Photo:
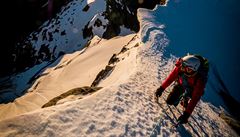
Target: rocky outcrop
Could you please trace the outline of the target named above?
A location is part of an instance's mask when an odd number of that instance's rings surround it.
[[[4,9],[0,12],[3,14],[2,23],[3,28],[8,28],[6,29],[1,29],[1,40],[2,46],[0,46],[0,60],[1,64],[0,73],[0,77],[5,76],[17,71],[17,70],[21,71],[28,67],[33,66],[35,61],[38,60],[34,56],[35,51],[29,43],[25,41],[26,37],[33,31],[37,29],[40,26],[47,20],[55,17],[57,12],[59,12],[63,5],[67,4],[70,0],[29,0],[17,0],[15,1],[5,1],[1,2],[1,9]],[[16,44],[20,42],[22,46],[17,46],[20,48],[15,48]],[[17,63],[16,61],[16,55],[16,51],[19,58]],[[47,2],[51,2],[49,6]],[[49,39],[51,41],[51,35]]]
[[[20,72],[26,71],[36,65],[46,61],[48,65],[43,67],[38,73],[34,74],[29,83],[30,84],[40,75],[41,71],[54,61],[66,53],[68,53],[64,51],[70,49],[71,45],[75,45],[67,39],[68,34],[69,34],[65,28],[60,28],[61,20],[66,15],[64,11],[72,15],[76,9],[68,10],[72,6],[77,3],[72,2],[61,9],[61,14],[55,15],[57,16],[52,15],[53,18],[40,27],[40,22],[38,26],[32,27],[37,31],[35,31],[29,35],[30,30],[26,29],[28,33],[25,33],[13,43],[9,50],[0,50],[1,52],[4,51],[4,54],[0,54],[2,57],[0,63],[4,64],[1,65],[0,78],[4,73],[6,77],[6,75],[17,74]],[[100,13],[98,13],[88,22],[84,28],[84,24],[81,29],[77,30],[73,29],[73,33],[79,33],[83,27],[83,38],[87,39],[91,39],[94,35],[99,34],[98,36],[103,37],[108,39],[118,35],[123,27],[136,32],[139,30],[139,23],[137,19],[137,10],[139,7],[152,8],[157,4],[159,4],[159,1],[144,1],[140,2],[139,0],[106,0],[106,10]],[[91,4],[85,4],[80,11],[87,12],[91,9]],[[74,23],[74,19],[70,16],[66,19],[70,26]],[[65,0],[58,4],[59,8],[70,0]],[[107,72],[110,72],[115,67],[106,67]],[[51,44],[59,40],[63,40],[58,44]],[[76,46],[80,47],[84,47],[82,43],[80,44],[75,44]],[[41,42],[38,46],[33,44],[37,42]],[[44,2],[39,5],[47,6]],[[55,38],[54,36],[56,35],[61,37]],[[112,58],[112,60],[117,60],[116,58]],[[18,22],[17,18],[14,22]],[[0,81],[0,85],[4,83]],[[52,1],[56,4],[58,3],[54,1]],[[11,81],[7,84],[10,85]],[[48,20],[48,17],[44,18]],[[33,3],[36,1],[32,1]],[[38,29],[35,28],[39,27]]]
[[[121,30],[120,31],[120,26],[124,26],[124,27],[136,32],[140,31],[139,30],[139,23],[137,17],[137,9],[140,8],[145,8],[152,9],[158,4],[165,4],[165,0],[153,0],[149,1],[145,0],[139,1],[141,0],[107,0],[106,3],[106,10],[103,14],[102,16],[109,21],[106,27],[107,27],[105,32],[104,32],[102,37],[108,39],[109,39],[115,36],[118,36]],[[89,22],[85,27],[83,31],[86,35],[83,37],[92,37],[92,26],[89,26]]]
[[[219,115],[228,125],[232,127],[232,129],[234,129],[239,136],[240,134],[240,123],[239,119],[235,118],[234,116],[230,115],[229,114],[225,112],[221,112]]]
[[[65,51],[60,51],[59,55],[56,51],[57,51],[59,45],[47,44],[57,40],[52,36],[56,34],[59,35],[64,39],[66,44],[70,43],[66,36],[66,30],[62,30],[57,27],[60,22],[60,16],[53,14],[58,12],[62,5],[64,5],[71,0],[58,1],[52,0],[53,4],[52,14],[44,14],[48,11],[46,4],[47,1],[42,1],[38,3],[34,0],[30,3],[34,5],[35,9],[30,8],[30,11],[26,10],[27,15],[30,13],[35,14],[25,18],[21,18],[23,10],[19,13],[20,18],[14,18],[13,14],[14,21],[10,22],[18,22],[18,26],[11,25],[17,28],[12,31],[14,32],[19,32],[16,37],[9,37],[6,39],[13,39],[11,44],[7,44],[8,50],[0,50],[4,54],[0,54],[3,65],[1,66],[0,76],[7,75],[24,71],[44,61],[52,61],[58,57]],[[150,2],[145,0],[146,1],[132,0],[106,0],[106,10],[103,12],[95,16],[95,20],[86,24],[83,30],[83,38],[87,39],[91,39],[96,34],[92,31],[95,26],[95,31],[99,31],[96,28],[101,28],[105,32],[100,33],[101,37],[109,39],[120,34],[121,26],[133,31],[138,32],[139,28],[139,23],[137,19],[137,9],[141,7],[153,9],[155,5],[161,3],[161,1],[154,0]],[[45,43],[36,48],[33,46],[31,41],[45,41]],[[48,23],[52,24],[46,24],[50,27],[46,28],[42,27],[39,27],[45,20],[50,18],[53,17]],[[81,10],[84,12],[88,12],[92,5],[88,4]],[[68,5],[62,8],[62,12],[68,9],[70,5]],[[25,25],[32,29],[26,29],[20,24]],[[68,21],[72,25],[73,20],[69,18]],[[29,34],[32,30],[36,30],[36,31],[29,36]],[[41,31],[40,37],[36,34]],[[39,9],[39,13],[34,12],[37,9]],[[55,28],[52,31],[47,28],[51,28]],[[21,10],[24,7],[17,7]],[[19,27],[23,30],[18,31]],[[26,1],[24,9],[28,2]],[[27,24],[34,24],[33,26]],[[25,23],[20,23],[23,21]],[[47,15],[51,15],[50,17]]]
[[[91,94],[101,89],[101,87],[92,87],[84,86],[86,87],[81,87],[72,89],[52,99],[41,107],[43,108],[53,106],[57,104],[58,102],[59,101],[66,98],[71,95],[75,95],[75,96]],[[80,98],[81,100],[81,97]]]
[[[113,54],[113,55],[108,62],[108,63],[105,67],[105,68],[100,71],[97,75],[94,81],[92,82],[91,87],[95,87],[98,86],[98,85],[101,81],[105,79],[109,76],[110,76],[116,65],[116,64],[122,60],[124,60],[125,57],[118,57],[121,56],[127,51],[131,49],[139,46],[139,43],[135,43],[137,44],[135,45],[134,46],[129,48],[130,47],[128,47],[130,43],[136,39],[137,35],[135,35],[121,50],[119,53],[115,54]]]

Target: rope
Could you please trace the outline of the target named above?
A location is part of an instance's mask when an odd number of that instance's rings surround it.
[[[160,133],[157,131],[157,127],[158,127],[160,122],[162,119],[160,116],[159,118],[151,132],[150,137],[154,137],[158,135]],[[162,110],[166,111],[170,108],[169,107],[166,109],[162,108]],[[157,103],[160,107],[160,104],[157,99]],[[155,133],[155,134],[154,135],[154,133]]]
[[[163,119],[160,117],[154,127],[151,132],[150,137],[156,137],[159,133],[160,131],[157,130],[157,126],[158,128],[160,121]],[[167,104],[166,104],[168,108],[166,109],[162,108],[162,110],[167,111],[169,108],[171,112],[174,116],[174,119],[177,120],[177,119],[174,114],[174,113],[171,109],[171,107]],[[193,132],[199,136],[199,134],[194,130],[192,125],[189,123],[188,123],[193,130]],[[181,113],[178,108],[177,109],[174,105],[174,107],[181,116]],[[172,122],[175,126],[176,125],[174,121],[171,120],[172,118],[167,115]],[[166,98],[163,94],[162,97],[165,102],[166,100]],[[170,91],[168,90],[166,90],[165,93],[170,93]],[[183,98],[183,96],[178,97],[181,98],[180,100],[184,99]],[[159,106],[161,105],[159,104],[161,103],[157,102]]]
[[[192,125],[189,121],[187,124],[189,125],[195,134],[199,137],[200,137],[199,133],[198,132]],[[173,106],[177,111],[177,112],[181,114],[180,110],[175,106],[173,104]],[[193,116],[190,115],[191,118],[198,124]],[[204,132],[206,131],[203,131],[200,127],[200,131],[201,129],[205,134],[205,135],[209,136]],[[181,100],[183,100],[184,96],[183,95]],[[164,96],[163,99],[165,100]],[[169,106],[168,103],[167,105]]]
[[[160,116],[159,118],[151,132],[150,137],[156,137],[158,135],[160,131],[157,130],[157,127],[159,127],[160,122],[162,119]],[[167,109],[161,108],[165,111],[166,111],[171,108],[170,107],[167,103],[168,108]],[[180,101],[183,99],[183,95],[182,95],[179,97]],[[162,98],[166,101],[165,97],[166,96],[162,95]],[[170,91],[168,90],[166,90],[165,93],[170,93]],[[157,103],[160,107],[160,104],[157,99]],[[177,109],[177,111],[181,114],[177,108],[174,106],[176,110]],[[175,118],[176,120],[176,117]]]
[[[159,125],[161,118],[161,116],[158,121],[157,122],[157,123],[151,132],[150,137],[154,137],[152,136],[156,135],[155,136],[159,134],[157,130],[156,129],[158,125],[159,127]],[[156,134],[153,133],[156,131],[156,133]]]

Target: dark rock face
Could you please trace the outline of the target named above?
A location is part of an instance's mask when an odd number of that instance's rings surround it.
[[[52,24],[53,26],[59,23],[57,14],[55,13],[59,12],[61,7],[72,0],[41,0],[43,1],[35,0],[17,0],[2,4],[2,10],[4,6],[5,7],[9,7],[7,11],[0,12],[5,14],[3,17],[4,28],[8,28],[1,32],[3,37],[1,41],[2,43],[0,51],[0,77],[5,76],[22,71],[44,61],[50,61],[55,58],[53,53],[47,48],[52,45],[42,45],[40,51],[35,51],[30,42],[26,39],[33,30],[38,30],[35,32],[39,32],[42,28],[38,28],[45,21],[54,17],[56,21],[56,24]],[[133,31],[138,32],[139,30],[139,23],[137,19],[137,9],[140,7],[153,9],[156,4],[160,4],[162,0],[119,0],[117,3],[116,0],[106,0],[106,10],[103,15],[109,22],[104,28],[106,27],[106,31],[104,32],[103,37],[108,39],[118,35],[120,32],[120,26],[123,26]],[[89,38],[93,36],[92,28],[87,24],[83,30],[83,38]],[[51,31],[49,33],[47,29],[43,31],[43,35],[42,40],[53,41],[53,36]],[[57,28],[54,32],[58,33],[62,36],[66,35],[65,31],[60,32]],[[101,26],[102,24],[101,20],[96,20],[94,26]],[[87,4],[82,11],[87,12],[90,7]],[[31,40],[38,40],[37,36],[33,34]]]
[[[56,40],[53,34],[56,33],[64,38],[67,35],[66,30],[61,30],[61,28],[57,27],[60,23],[61,16],[55,14],[61,10],[65,11],[71,6],[68,4],[71,0],[16,0],[14,1],[3,1],[1,4],[2,22],[3,24],[0,33],[2,33],[1,37],[0,56],[0,86],[1,94],[5,94],[7,98],[0,98],[0,103],[12,101],[17,97],[22,95],[16,95],[12,96],[13,92],[11,88],[14,84],[11,76],[27,70],[44,61],[48,61],[48,64],[42,68],[29,80],[28,84],[30,84],[40,76],[41,76],[40,72],[63,55],[65,51],[57,51],[57,45],[53,45],[46,43],[37,48],[32,45],[32,41],[37,41],[39,40],[51,42]],[[89,23],[84,26],[83,33],[83,38],[91,38],[94,34],[92,30],[95,27],[102,27],[107,30],[103,33],[103,37],[108,39],[120,34],[120,26],[122,26],[136,32],[139,31],[139,23],[137,19],[137,10],[139,7],[154,8],[156,4],[159,4],[159,1],[149,1],[145,0],[140,3],[138,2],[142,0],[106,0],[106,11],[98,15],[108,20],[108,23],[102,22],[102,18],[97,18],[92,26],[88,27]],[[93,85],[97,85],[101,77],[111,72],[114,67],[109,66],[104,69],[102,73]],[[45,25],[56,29],[50,30],[40,25],[47,20],[51,20]],[[91,5],[87,5],[81,10],[87,13]],[[115,57],[113,57],[110,64],[119,60]],[[68,18],[68,23],[73,24],[73,19]],[[70,41],[66,38],[65,44]],[[41,31],[41,37],[37,36]],[[27,92],[24,89],[21,94]],[[73,5],[77,3],[69,3]],[[128,49],[123,49],[123,52]]]
[[[69,2],[71,0],[13,0],[15,1],[5,1],[1,2],[1,10],[2,18],[1,20],[3,28],[1,30],[1,41],[2,45],[0,47],[0,73],[0,77],[8,75],[16,71],[17,70],[21,71],[26,67],[31,67],[31,63],[35,61],[34,55],[34,51],[30,45],[25,42],[21,45],[19,49],[15,49],[15,45],[19,42],[23,41],[32,31],[37,29],[43,22],[55,16],[62,6]],[[19,54],[24,55],[17,60],[22,62],[15,62],[16,55],[12,55],[14,51]],[[49,1],[49,7],[47,3]],[[51,36],[50,39],[51,41]],[[29,59],[32,58],[34,59]]]
[[[139,23],[137,19],[137,9],[140,8],[145,8],[152,9],[158,4],[164,4],[165,2],[165,0],[118,0],[120,1],[112,0],[107,0],[106,3],[106,10],[103,14],[103,15],[109,22],[106,29],[105,33],[103,34],[103,38],[109,39],[115,36],[118,36],[120,32],[120,26],[124,26],[129,29],[133,31],[138,32],[139,30]],[[92,28],[87,26],[89,25],[87,24],[84,29],[83,31],[84,33],[84,38],[93,36],[92,35]]]
[[[90,7],[91,6],[87,5],[82,9],[82,11],[87,12]]]
[[[14,65],[18,66],[14,68],[16,69],[15,71],[26,69],[24,68],[27,66],[31,67],[36,63],[37,59],[35,56],[36,51],[33,49],[32,45],[29,44],[31,43],[25,43],[24,45],[17,49],[15,49],[15,53],[17,53],[14,55],[19,57],[14,59],[14,61],[17,63]]]
[[[139,23],[137,17],[137,9],[139,8],[143,8],[152,9],[158,4],[164,4],[165,2],[165,0],[164,1],[158,0],[123,0],[121,1],[122,5],[117,2],[113,0],[107,0],[107,4],[106,9],[105,16],[109,21],[106,32],[103,34],[103,38],[111,38],[118,35],[120,32],[120,26],[124,26],[129,29],[133,31],[138,32],[139,30]]]
[[[86,96],[87,94],[91,94],[101,89],[103,87],[90,87],[86,86],[84,87],[80,87],[72,89],[52,99],[41,107],[44,108],[56,105],[58,101],[59,101],[71,95],[84,95]],[[82,97],[78,98],[81,99],[81,98]]]

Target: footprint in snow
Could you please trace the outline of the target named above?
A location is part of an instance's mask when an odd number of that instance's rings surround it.
[[[118,113],[123,113],[124,111],[124,109],[118,106],[114,106],[112,109],[112,110],[117,112]]]

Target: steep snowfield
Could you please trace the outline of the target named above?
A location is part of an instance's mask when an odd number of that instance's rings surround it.
[[[41,30],[33,33],[30,35],[30,39],[32,44],[36,49],[38,51],[43,44],[45,45],[49,45],[49,46],[51,53],[53,53],[57,56],[60,51],[63,51],[67,53],[71,53],[82,48],[87,41],[88,39],[89,38],[85,39],[83,37],[83,33],[82,31],[85,26],[91,20],[96,16],[94,15],[99,15],[103,12],[105,11],[106,7],[105,1],[103,0],[96,0],[98,1],[90,0],[80,0],[82,1],[77,0],[73,0],[73,1],[63,8],[61,12],[56,17],[42,25]],[[88,10],[84,12],[84,10],[83,10],[88,4]]]
[[[17,45],[19,49],[25,49],[31,48],[26,45],[32,45],[33,50],[31,54],[36,54],[31,57],[38,56],[37,61],[42,63],[31,68],[26,68],[25,72],[19,74],[11,78],[11,83],[12,87],[8,89],[2,89],[1,92],[2,92],[0,96],[1,102],[7,102],[12,101],[16,98],[23,95],[26,89],[28,89],[31,84],[28,83],[30,78],[36,75],[50,65],[56,65],[57,63],[51,63],[55,60],[54,57],[58,60],[55,62],[59,62],[59,56],[62,53],[72,53],[80,50],[85,47],[90,37],[84,38],[83,32],[85,25],[86,27],[90,21],[91,26],[94,30],[93,35],[97,35],[102,38],[102,35],[106,29],[106,27],[94,25],[97,18],[102,21],[102,25],[106,25],[108,21],[101,15],[106,9],[106,2],[103,0],[96,0],[98,1],[90,0],[73,0],[66,5],[62,8],[60,13],[58,13],[56,17],[50,20],[45,22],[39,29],[30,34],[26,41],[27,43],[21,45]],[[21,50],[17,52],[24,52],[22,53],[16,53],[15,58],[22,58],[21,55],[28,51]],[[50,61],[45,60],[47,56],[50,56]],[[84,7],[88,7],[87,10],[82,10],[86,8]],[[36,63],[36,59],[34,62]]]
[[[46,69],[28,90],[28,92],[23,96],[18,98],[13,102],[6,104],[0,104],[0,120],[37,109],[39,108],[53,98],[71,89],[78,87],[87,86],[91,86],[91,84],[94,80],[96,76],[101,70],[105,68],[113,54],[117,54],[122,49],[124,45],[131,41],[135,34],[134,34],[123,37],[117,37],[109,41],[95,37],[89,46],[81,51],[78,51],[74,53],[65,55],[56,63]],[[24,75],[27,74],[23,74],[22,84],[30,79]],[[25,73],[30,73],[29,71]]]
[[[9,119],[0,122],[0,135],[3,136],[81,136],[133,136],[191,136],[237,136],[235,132],[231,130],[229,126],[218,116],[218,109],[211,105],[201,101],[197,106],[190,120],[190,124],[182,126],[178,128],[172,128],[172,124],[176,121],[176,117],[180,116],[181,107],[176,108],[167,106],[164,101],[166,97],[167,93],[166,91],[160,100],[161,104],[159,107],[154,101],[153,93],[172,68],[176,57],[172,56],[169,58],[164,57],[165,49],[169,42],[165,34],[159,29],[155,29],[161,25],[151,21],[152,17],[148,11],[140,10],[139,13],[142,29],[140,34],[140,38],[134,39],[131,43],[135,43],[141,40],[146,41],[137,46],[131,46],[130,50],[119,56],[125,56],[122,60],[116,64],[116,68],[105,80],[100,83],[105,88],[83,99],[69,102],[49,108],[41,109]],[[133,71],[123,78],[119,81],[115,82],[119,76],[123,75],[130,70]],[[129,65],[124,65],[125,61]]]
[[[142,9],[138,11],[141,29],[137,36],[131,35],[121,38],[117,42],[112,39],[107,42],[114,44],[127,45],[128,51],[118,53],[117,57],[121,60],[115,63],[115,67],[109,75],[100,82],[99,86],[104,87],[97,92],[80,100],[70,101],[63,104],[48,108],[40,109],[11,118],[0,121],[0,136],[61,136],[59,137],[72,136],[90,137],[99,136],[103,137],[110,136],[112,137],[117,136],[153,136],[220,136],[238,136],[219,116],[220,109],[209,103],[202,101],[199,102],[189,120],[189,124],[184,125],[177,128],[172,128],[173,123],[175,123],[182,110],[180,106],[176,108],[171,106],[166,105],[165,100],[171,87],[167,89],[160,99],[160,105],[157,105],[153,99],[155,91],[166,77],[174,66],[174,63],[177,58],[171,51],[166,48],[169,46],[169,39],[164,32],[164,25],[158,19],[158,14],[153,13],[158,9],[163,7],[157,7],[154,11],[150,11]],[[78,75],[75,71],[63,71],[60,75],[57,80],[60,80]],[[85,63],[83,62],[77,62],[77,57],[74,61],[70,62],[70,70],[77,67],[78,63]],[[46,79],[45,83],[51,83],[51,79]],[[85,53],[91,53],[89,48],[79,58]],[[95,44],[92,48],[99,46]],[[75,56],[75,53],[68,56]],[[89,76],[91,73],[84,73]],[[59,85],[55,85],[56,90]],[[55,74],[52,72],[47,75]]]

